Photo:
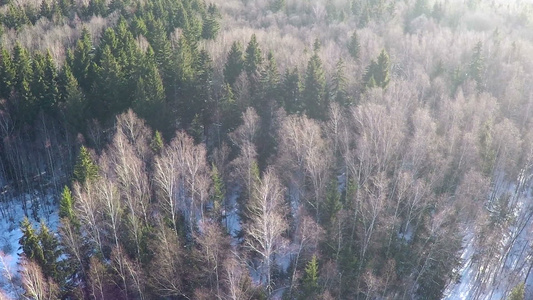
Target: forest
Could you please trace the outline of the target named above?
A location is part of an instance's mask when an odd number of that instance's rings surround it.
[[[533,1],[521,0],[0,0],[0,300],[7,299],[207,299],[358,299],[506,299],[533,299],[533,111]]]

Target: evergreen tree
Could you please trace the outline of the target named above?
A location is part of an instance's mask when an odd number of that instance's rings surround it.
[[[211,178],[213,183],[212,187],[213,191],[212,190],[213,209],[215,213],[215,214],[219,215],[221,210],[224,203],[225,195],[225,186],[217,167],[213,163],[211,173]]]
[[[124,91],[124,79],[122,67],[113,55],[110,48],[107,44],[102,51],[102,56],[98,65],[94,65],[95,77],[91,94],[92,94],[92,100],[90,103],[90,108],[93,115],[103,121],[107,120],[115,114],[126,110],[129,106],[131,98],[127,97],[126,91]]]
[[[72,60],[69,65],[73,75],[74,75],[83,91],[87,93],[90,89],[92,85],[92,81],[90,76],[90,68],[92,63],[93,53],[93,47],[91,39],[89,32],[85,27],[82,30],[80,39],[78,40],[71,59]]]
[[[61,195],[59,206],[59,213],[58,213],[60,218],[65,218],[69,219],[72,223],[75,217],[73,207],[73,200],[71,191],[68,186],[65,186]]]
[[[243,70],[244,66],[244,62],[242,48],[241,44],[238,42],[234,42],[231,48],[223,71],[225,80],[231,87],[233,87],[237,79]]]
[[[49,50],[47,52],[44,58],[44,74],[45,88],[43,100],[40,105],[47,111],[50,112],[55,112],[57,106],[57,102],[60,96],[57,71],[53,58]]]
[[[221,100],[222,112],[222,127],[224,133],[228,133],[232,131],[237,128],[237,127],[241,122],[241,112],[235,100],[233,92],[231,86],[227,83],[223,91],[223,95]]]
[[[165,102],[165,90],[163,84],[163,82],[151,53],[150,47],[146,56],[141,58],[140,65],[135,76],[137,78],[135,88],[132,105],[135,112],[141,117],[148,121],[149,124],[155,128],[161,128],[165,126],[166,117],[164,112]]]
[[[262,56],[261,51],[256,39],[256,35],[252,33],[251,39],[247,46],[245,53],[244,68],[247,73],[249,77],[253,76],[259,73],[262,62]]]
[[[156,154],[160,154],[162,149],[164,145],[162,135],[160,131],[156,130],[152,139],[151,144],[150,142],[150,147]]]
[[[316,50],[313,55],[309,60],[306,75],[304,89],[302,93],[302,96],[306,114],[311,118],[318,119],[325,119],[328,105],[325,98],[326,85],[326,81],[321,59],[320,59]]]
[[[358,36],[356,31],[354,31],[349,41],[348,45],[348,49],[349,53],[352,57],[355,60],[359,59],[360,53],[360,45]]]
[[[379,87],[385,89],[390,81],[390,62],[388,53],[383,49],[377,59],[378,60],[372,60],[364,75],[363,80],[366,88]]]
[[[302,289],[303,295],[299,299],[312,299],[317,296],[319,286],[318,285],[318,261],[316,255],[313,255],[312,259],[306,264],[304,276],[302,282]]]
[[[88,181],[96,179],[98,175],[98,166],[95,164],[90,155],[89,152],[85,146],[81,146],[79,154],[76,163],[74,167],[74,180],[78,181],[80,184],[84,184]]]
[[[58,283],[62,282],[62,276],[58,260],[61,254],[59,247],[59,243],[57,239],[54,235],[42,221],[41,224],[40,231],[38,236],[43,253],[43,262],[41,266],[44,275],[48,278],[50,277],[54,279],[54,281]]]
[[[287,69],[284,75],[281,85],[281,90],[282,96],[283,106],[287,112],[291,114],[295,113],[299,113],[303,112],[303,103],[301,97],[301,85],[300,76],[297,67],[291,70]]]
[[[69,65],[65,65],[60,76],[59,82],[61,94],[60,98],[61,102],[60,105],[63,116],[70,125],[76,130],[81,131],[84,125],[87,105],[85,97],[78,84],[78,82],[71,71]]]
[[[11,93],[14,85],[16,76],[15,71],[11,57],[9,53],[6,48],[2,47],[0,49],[0,97],[4,98],[8,98]]]
[[[262,92],[260,97],[267,101],[274,100],[281,102],[280,91],[280,74],[278,70],[277,63],[272,52],[269,52],[267,58],[267,63],[265,67],[261,73],[261,86]]]
[[[44,255],[43,250],[39,242],[39,237],[36,233],[32,225],[27,217],[24,217],[23,221],[21,222],[21,226],[22,236],[19,240],[19,243],[25,256],[29,259],[31,259],[38,263],[39,265],[43,265],[44,261]]]
[[[484,59],[482,53],[483,49],[483,45],[481,41],[479,41],[474,48],[472,56],[469,67],[469,77],[476,81],[476,85],[479,92],[483,90],[483,77],[484,63]]]
[[[507,300],[524,300],[525,298],[525,285],[526,284],[522,283],[514,287],[511,292],[507,298]]]
[[[215,7],[214,4],[210,4],[208,13],[204,15],[203,19],[202,34],[202,38],[206,39],[215,40],[220,29],[220,25],[217,19],[216,11],[217,13],[216,6]],[[214,7],[216,8],[212,9],[213,5]]]
[[[346,78],[344,74],[344,61],[340,58],[336,65],[336,69],[332,79],[331,95],[331,99],[332,99],[338,103],[343,106],[347,106],[351,104],[351,100],[348,95],[347,90],[347,85]]]

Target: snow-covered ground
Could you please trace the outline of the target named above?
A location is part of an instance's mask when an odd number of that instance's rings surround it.
[[[519,177],[516,184],[507,184],[496,196],[501,196],[504,192],[510,195],[509,205],[515,208],[511,224],[500,240],[500,253],[489,266],[490,270],[483,270],[481,265],[476,259],[475,238],[473,225],[468,227],[463,241],[462,265],[459,271],[460,278],[458,282],[450,284],[445,290],[443,300],[463,299],[496,300],[504,299],[515,286],[526,281],[526,299],[533,299],[533,276],[529,274],[533,256],[533,239],[531,235],[533,227],[533,202],[532,187],[530,183],[525,181],[523,177]]]
[[[20,224],[25,215],[23,207],[24,200],[28,209],[29,218],[37,232],[41,221],[45,223],[53,232],[57,232],[57,228],[59,223],[57,208],[52,194],[48,194],[43,198],[37,193],[21,195],[9,201],[0,203],[3,213],[0,219],[0,251],[3,256],[3,260],[0,260],[0,288],[7,292],[12,296],[14,292],[5,273],[9,272],[15,276],[17,275],[19,258],[22,251],[19,244],[19,240],[22,236]],[[36,199],[40,203],[44,203],[38,208],[38,214],[39,220],[36,220],[31,217],[31,205],[32,199]]]

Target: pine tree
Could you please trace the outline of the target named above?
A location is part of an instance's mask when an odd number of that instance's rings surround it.
[[[355,60],[359,59],[360,53],[360,45],[358,36],[356,31],[354,31],[352,35],[348,44],[348,49],[349,53],[352,57]]]
[[[84,184],[89,181],[96,179],[98,175],[98,166],[95,164],[90,155],[89,152],[85,146],[81,146],[79,154],[76,163],[74,167],[74,180],[78,181],[80,184]]]
[[[233,87],[237,79],[243,70],[244,66],[244,62],[242,48],[241,44],[238,42],[234,42],[231,48],[223,71],[225,80],[231,87]]]
[[[320,59],[316,50],[313,55],[309,60],[306,75],[304,89],[302,93],[306,114],[311,118],[318,119],[325,119],[328,105],[325,98],[326,85],[326,81],[321,59]]]

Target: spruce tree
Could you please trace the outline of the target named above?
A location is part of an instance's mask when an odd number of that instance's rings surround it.
[[[296,67],[291,70],[287,69],[284,75],[283,79],[281,83],[281,97],[283,102],[283,106],[289,114],[299,113],[303,112],[303,103],[301,97],[301,82],[299,73]]]
[[[349,53],[352,57],[355,60],[359,59],[360,53],[360,45],[358,36],[356,31],[355,30],[350,38],[348,45],[348,49]]]
[[[32,259],[40,265],[43,265],[44,261],[44,255],[43,250],[39,242],[39,237],[36,233],[32,225],[27,217],[24,217],[20,227],[22,232],[22,236],[19,240],[19,244],[21,247],[24,254],[28,259]]]
[[[38,236],[43,253],[43,262],[41,266],[44,275],[48,278],[53,278],[55,282],[59,283],[62,282],[60,266],[58,260],[61,254],[59,247],[59,242],[57,239],[44,222],[41,222],[39,235]]]
[[[151,144],[150,142],[150,147],[156,154],[160,154],[162,149],[164,145],[162,135],[160,131],[156,130],[152,139]]]
[[[267,62],[264,68],[261,73],[261,97],[266,101],[275,100],[279,103],[281,102],[280,91],[280,74],[278,70],[277,63],[272,52],[269,52],[267,58]]]
[[[210,4],[210,5],[208,13],[204,15],[203,19],[202,32],[202,38],[210,40],[215,40],[220,29],[220,25],[217,19],[216,10],[211,10],[211,6],[215,4]]]
[[[238,42],[234,42],[232,45],[223,71],[225,80],[231,87],[233,87],[237,79],[243,70],[244,66],[244,62],[242,48],[241,44]]]
[[[74,180],[78,181],[80,184],[84,184],[88,181],[96,179],[98,175],[98,166],[95,164],[90,155],[89,152],[85,146],[81,146],[79,154],[76,163],[74,167]]]
[[[211,179],[213,183],[212,188],[213,188],[212,195],[213,205],[215,214],[219,214],[223,204],[224,204],[225,194],[225,186],[217,167],[213,163],[211,171]]]
[[[302,93],[306,114],[311,118],[318,119],[325,119],[328,105],[325,98],[326,85],[326,81],[321,59],[320,59],[316,50],[313,55],[309,60],[306,75],[304,89]]]
[[[65,65],[59,78],[60,94],[60,106],[62,114],[66,121],[78,131],[82,131],[86,114],[87,103],[85,97],[78,84],[78,82],[71,71],[69,65]]]
[[[250,41],[247,46],[245,53],[244,68],[249,77],[259,73],[262,62],[262,56],[260,48],[257,42],[256,35],[252,34]]]
[[[68,186],[65,186],[61,195],[59,206],[59,217],[68,219],[72,222],[75,218],[73,207],[73,200],[71,191]]]
[[[390,61],[388,53],[383,49],[377,59],[378,60],[372,60],[364,75],[363,80],[365,88],[379,87],[385,89],[390,81]]]
[[[483,45],[481,41],[479,41],[474,48],[472,56],[469,67],[469,77],[475,80],[478,91],[483,91],[483,77],[484,63],[484,59],[482,53],[483,49]]]
[[[80,39],[78,40],[72,56],[70,64],[71,70],[78,82],[83,91],[87,93],[90,89],[92,85],[92,81],[89,75],[92,62],[93,54],[93,47],[90,34],[88,30],[84,27],[82,30]]]
[[[14,85],[16,75],[13,63],[10,55],[6,48],[2,47],[0,49],[0,97],[7,99],[11,93]]]
[[[331,94],[331,99],[338,103],[342,106],[347,106],[351,104],[351,100],[348,95],[347,90],[347,82],[346,78],[344,74],[344,61],[340,58],[336,65],[336,69],[332,79]]]
[[[312,259],[306,264],[304,276],[302,282],[302,290],[303,294],[299,299],[312,299],[317,296],[318,290],[318,261],[316,255],[313,255]]]

